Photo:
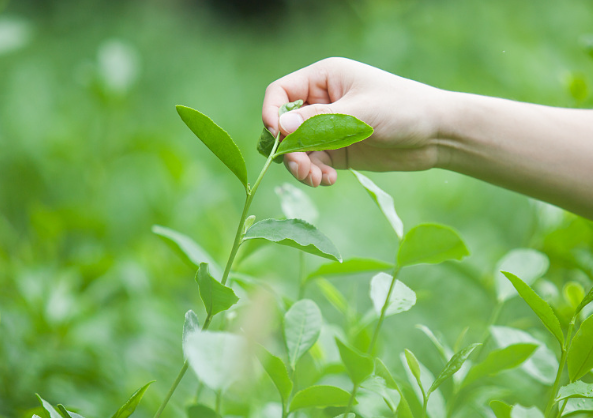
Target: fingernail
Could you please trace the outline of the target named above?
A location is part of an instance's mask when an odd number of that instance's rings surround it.
[[[276,130],[270,127],[266,127],[266,128],[274,137],[278,135],[277,134]]]
[[[330,184],[330,179],[328,174],[323,174],[322,178],[322,182],[326,185],[330,185],[331,183]]]
[[[311,175],[309,175],[306,180],[308,185],[312,187],[315,187],[313,183],[313,179]]]
[[[294,177],[297,177],[298,173],[298,163],[297,163],[293,161],[288,163],[289,169],[291,173]]]
[[[303,119],[301,115],[295,112],[288,112],[280,116],[279,120],[280,124],[285,131],[291,133],[295,131],[303,122]]]

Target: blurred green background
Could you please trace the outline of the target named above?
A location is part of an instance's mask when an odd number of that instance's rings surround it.
[[[180,336],[184,312],[201,306],[192,271],[150,232],[152,224],[161,224],[189,234],[220,262],[226,260],[243,203],[241,185],[180,121],[173,105],[182,104],[201,110],[228,131],[242,149],[252,179],[264,162],[254,149],[261,130],[261,103],[266,85],[285,74],[328,56],[346,56],[437,87],[559,106],[591,106],[593,55],[586,49],[587,35],[593,32],[591,0],[438,0],[260,1],[141,0],[119,1],[72,0],[0,0],[0,417],[30,417],[37,404],[34,394],[78,408],[87,417],[110,416],[136,388],[155,378],[137,416],[152,416],[182,363]],[[443,222],[459,230],[473,254],[464,263],[412,269],[402,277],[420,295],[416,309],[386,321],[387,361],[395,364],[403,347],[414,348],[419,356],[434,356],[413,324],[422,322],[442,332],[451,345],[462,328],[470,326],[469,337],[478,338],[494,302],[489,292],[496,260],[515,247],[542,249],[553,261],[545,287],[561,312],[561,284],[572,279],[589,289],[593,275],[593,230],[590,223],[554,208],[454,173],[436,170],[419,173],[370,174],[394,198],[397,210],[408,228],[420,222]],[[321,214],[318,226],[334,241],[345,257],[366,256],[391,261],[396,244],[386,222],[349,173],[340,173],[336,186],[312,190],[298,184],[316,202]],[[295,251],[270,247],[244,265],[247,272],[267,279],[295,297],[297,273]],[[260,219],[281,214],[273,188],[285,182],[295,183],[281,166],[273,166],[251,210]],[[177,417],[196,388],[195,377],[187,375],[165,415]],[[360,277],[342,280],[338,286],[362,307],[370,305]],[[527,308],[515,301],[500,322],[526,329],[540,326],[531,318],[513,322]],[[327,302],[312,291],[328,321],[340,321]]]

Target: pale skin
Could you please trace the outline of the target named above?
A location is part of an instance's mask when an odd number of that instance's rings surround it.
[[[540,199],[593,220],[593,110],[564,109],[477,95],[442,90],[398,76],[361,63],[343,58],[328,58],[290,74],[270,84],[266,91],[262,113],[264,123],[274,135],[280,130],[283,136],[293,132],[305,119],[320,113],[341,113],[355,116],[374,127],[374,134],[364,141],[339,150],[287,154],[284,158],[285,165],[295,178],[312,187],[333,185],[337,179],[336,169],[351,168],[370,171],[414,171],[438,168],[454,171]],[[278,109],[282,104],[300,99],[305,102],[303,108],[289,112],[278,118]]]

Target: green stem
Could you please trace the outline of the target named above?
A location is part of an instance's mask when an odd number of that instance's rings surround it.
[[[564,410],[567,404],[568,400],[568,399],[569,398],[565,399],[562,406],[559,411],[557,415],[557,418],[559,418],[561,417]]]
[[[553,411],[555,404],[555,399],[557,395],[566,361],[567,357],[568,349],[569,351],[573,331],[576,320],[576,314],[571,320],[568,330],[567,335],[562,351],[559,367],[553,387],[545,411],[545,417],[548,418],[552,416]]]
[[[187,370],[189,365],[187,360],[186,360],[176,379],[165,397],[161,405],[155,414],[154,418],[159,418],[164,410],[168,402],[172,396],[183,377]]]
[[[263,167],[253,187],[247,189],[247,195],[240,221],[237,230],[231,251],[221,280],[221,284],[225,285],[238,250],[242,242],[243,234],[243,228],[248,211],[257,189],[275,156],[279,143],[280,133],[275,139],[275,143],[271,153]],[[179,374],[167,394],[154,417],[159,418],[186,372],[188,368],[188,362],[186,360]],[[212,316],[208,315],[201,330],[207,330],[212,320]]]
[[[222,395],[222,391],[218,391],[217,393],[216,391],[216,397],[215,412],[219,415],[221,415],[221,411]]]
[[[382,308],[378,323],[374,331],[368,350],[367,351],[371,356],[378,338],[379,332],[385,317],[391,295],[393,291],[395,285],[396,279],[400,271],[400,267],[396,265],[390,287],[384,303]]]
[[[342,418],[347,418],[347,417],[351,410],[354,402],[355,396],[359,386],[357,385],[359,384],[355,384],[351,393],[348,404],[345,411],[342,416],[344,417]]]
[[[429,397],[427,396],[426,395],[421,385],[420,387],[422,391],[423,399],[423,409],[422,418],[425,418],[427,414],[427,408]]]

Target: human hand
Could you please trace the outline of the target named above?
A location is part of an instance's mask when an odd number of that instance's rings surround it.
[[[450,93],[433,87],[403,78],[368,65],[344,58],[328,58],[283,77],[268,86],[264,100],[262,114],[264,124],[275,136],[279,129],[283,137],[294,132],[303,121],[314,115],[326,113],[339,113],[352,115],[362,120],[374,128],[374,134],[366,140],[338,150],[290,153],[284,156],[285,165],[298,180],[312,187],[333,185],[338,177],[335,169],[352,168],[371,171],[412,171],[428,169],[439,165],[438,145],[442,127],[443,109],[447,108]],[[284,114],[278,119],[278,110],[283,104],[300,99],[304,101],[303,107]]]

